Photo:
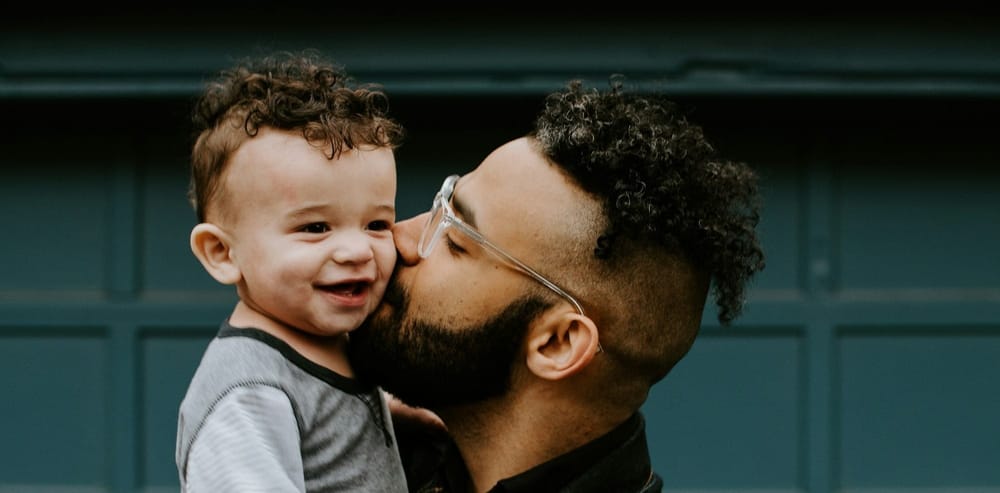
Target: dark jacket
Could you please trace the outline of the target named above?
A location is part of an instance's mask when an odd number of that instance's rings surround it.
[[[662,479],[652,471],[645,433],[644,418],[639,412],[605,435],[581,447],[517,475],[500,481],[489,492],[497,493],[661,493],[663,484]],[[410,491],[414,493],[466,493],[462,490],[468,483],[468,473],[453,442],[428,434],[426,430],[415,430],[397,427],[397,436]]]

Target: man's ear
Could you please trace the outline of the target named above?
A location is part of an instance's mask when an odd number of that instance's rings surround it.
[[[568,377],[580,371],[588,365],[599,351],[599,331],[593,320],[576,312],[562,311],[556,311],[541,315],[529,329],[526,366],[536,375],[544,379],[556,380]]]
[[[229,285],[237,283],[242,277],[239,267],[232,258],[231,242],[228,234],[216,225],[211,223],[200,223],[193,228],[190,237],[191,250],[210,275],[220,283]]]

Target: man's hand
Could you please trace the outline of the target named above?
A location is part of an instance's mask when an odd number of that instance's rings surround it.
[[[419,408],[407,405],[393,395],[383,390],[394,425],[396,427],[424,428],[431,433],[447,433],[447,428],[444,422],[434,413],[424,408]]]

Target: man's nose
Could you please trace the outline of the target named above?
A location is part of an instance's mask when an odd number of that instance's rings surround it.
[[[414,265],[420,261],[418,246],[423,228],[428,219],[429,212],[427,212],[396,223],[393,227],[393,235],[398,253],[398,261],[406,265]]]

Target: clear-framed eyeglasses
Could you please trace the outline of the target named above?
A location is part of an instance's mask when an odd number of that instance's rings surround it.
[[[440,190],[434,198],[430,216],[421,234],[418,251],[421,258],[427,258],[448,229],[452,226],[480,244],[489,252],[523,273],[531,277],[569,302],[580,314],[585,315],[582,306],[576,299],[560,287],[502,249],[488,240],[479,232],[456,216],[452,208],[451,203],[454,187],[460,175],[451,175],[446,178]]]

